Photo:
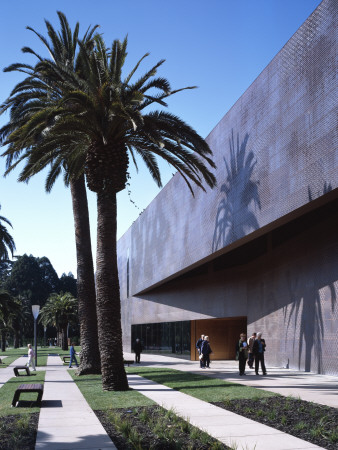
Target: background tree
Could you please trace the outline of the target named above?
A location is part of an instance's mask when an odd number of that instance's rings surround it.
[[[45,21],[50,42],[33,29],[27,27],[36,34],[46,47],[50,55],[49,59],[40,57],[30,48],[24,47],[22,51],[35,55],[38,59],[38,64],[34,67],[24,64],[14,64],[5,70],[9,71],[16,70],[27,73],[28,77],[14,88],[9,99],[2,107],[2,112],[11,108],[11,121],[1,129],[0,134],[2,141],[11,133],[25,125],[30,117],[38,111],[46,119],[38,134],[34,134],[33,140],[40,139],[44,128],[50,126],[48,114],[48,106],[63,96],[67,88],[66,77],[72,78],[72,73],[81,74],[81,52],[77,52],[78,44],[79,22],[72,33],[64,13],[58,12],[61,32],[56,32],[49,22]],[[88,206],[84,175],[82,171],[76,178],[68,179],[68,159],[58,160],[46,180],[46,191],[50,191],[58,175],[63,171],[66,185],[70,185],[72,201],[75,229],[77,260],[77,288],[79,303],[79,311],[82,354],[81,362],[78,373],[100,373],[100,357],[98,346],[96,311],[96,299],[92,252],[91,247]],[[14,146],[12,141],[8,139],[9,147],[7,151],[7,165],[9,172],[16,164],[12,165],[13,159],[18,158],[24,148],[29,150],[19,161],[25,158],[29,152],[30,144],[25,140],[18,145]],[[82,51],[89,51],[92,47],[92,37],[97,27],[88,28],[81,42]],[[40,163],[30,166],[30,173],[21,177],[21,181],[26,181],[44,166]]]
[[[59,280],[59,287],[60,291],[64,292],[68,292],[72,294],[75,297],[77,297],[77,281],[74,277],[74,276],[70,271],[67,276],[64,272],[61,276]]]
[[[12,237],[7,230],[6,225],[5,227],[4,223],[12,227],[12,226],[9,220],[2,216],[0,216],[0,261],[5,261],[9,259],[9,252],[13,257],[13,253],[15,249],[15,245],[14,241]],[[1,210],[1,206],[0,204],[0,208]]]
[[[55,326],[61,334],[61,346],[63,350],[68,350],[67,329],[69,323],[76,320],[78,313],[77,314],[78,305],[77,300],[69,293],[61,293],[59,294],[53,293],[48,299],[45,305],[41,310],[39,318],[39,322],[43,324],[44,326],[49,325]]]
[[[18,297],[19,295],[28,300],[31,305],[38,304],[42,307],[52,292],[58,292],[59,288],[59,280],[54,268],[47,257],[37,258],[32,255],[25,254],[17,257],[13,263],[11,271],[4,284],[4,288],[12,295]]]
[[[6,351],[6,344],[8,335],[13,329],[13,321],[21,311],[21,304],[12,296],[8,292],[4,291],[0,291],[0,322],[1,344],[1,351]]]

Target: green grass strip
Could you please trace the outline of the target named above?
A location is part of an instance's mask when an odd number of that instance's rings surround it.
[[[118,408],[129,408],[141,406],[147,406],[155,404],[154,402],[136,391],[132,390],[115,392],[113,391],[103,391],[102,386],[102,379],[101,375],[88,375],[76,376],[74,370],[69,370],[69,372],[89,404],[92,409],[97,410],[106,410]]]
[[[153,381],[207,402],[214,402],[231,400],[236,399],[257,399],[267,397],[279,395],[274,393],[252,387],[246,386],[231,382],[227,382],[220,379],[214,378],[193,373],[164,368],[134,367],[125,368],[128,374],[136,374]]]
[[[34,372],[35,375],[30,376],[26,376],[14,377],[7,381],[0,389],[0,417],[16,414],[29,414],[40,411],[40,407],[11,407],[11,405],[16,388],[21,384],[28,384],[43,383],[45,378],[45,371]],[[36,401],[38,393],[21,393],[20,400],[29,401]]]

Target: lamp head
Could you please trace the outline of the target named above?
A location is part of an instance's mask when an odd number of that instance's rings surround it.
[[[32,305],[32,313],[35,320],[36,320],[39,314],[40,306],[41,305]]]

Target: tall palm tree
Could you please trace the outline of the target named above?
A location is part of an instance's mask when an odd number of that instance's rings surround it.
[[[15,245],[14,241],[12,237],[7,230],[6,226],[1,222],[3,222],[7,224],[12,227],[11,223],[9,220],[2,216],[0,216],[0,261],[4,261],[9,259],[9,251],[13,257],[13,253],[15,250]],[[1,206],[0,204],[0,208],[1,210]]]
[[[125,188],[128,176],[129,154],[136,165],[136,153],[144,161],[157,185],[162,186],[156,157],[163,158],[179,172],[193,193],[192,183],[205,190],[204,183],[213,188],[217,180],[207,166],[215,167],[210,155],[211,151],[206,142],[189,126],[177,117],[164,111],[152,110],[146,114],[143,109],[157,104],[166,107],[164,99],[181,90],[171,90],[168,80],[155,76],[163,61],[159,62],[135,82],[130,82],[141,62],[148,54],[144,55],[124,80],[122,71],[127,54],[127,38],[122,43],[116,39],[109,51],[101,36],[95,36],[95,51],[82,53],[84,73],[81,78],[76,75],[67,78],[68,93],[64,96],[57,109],[49,108],[47,114],[51,124],[47,130],[45,124],[42,138],[31,146],[28,157],[27,172],[30,164],[46,165],[52,161],[52,169],[57,170],[57,161],[67,159],[69,171],[75,178],[84,171],[89,189],[97,194],[98,221],[96,286],[99,341],[101,360],[103,388],[107,390],[127,390],[128,386],[123,361],[120,299],[116,247],[116,194]],[[10,138],[13,143],[27,141],[42,128],[40,117],[36,114]],[[47,155],[57,147],[57,156],[51,160]]]
[[[68,350],[67,331],[68,324],[77,317],[78,301],[69,293],[59,293],[61,294],[52,293],[43,308],[41,309],[39,321],[45,326],[50,325],[56,327],[61,334],[61,346],[63,350]]]
[[[65,73],[70,79],[73,73],[81,74],[81,53],[78,49],[79,22],[72,33],[67,19],[63,13],[58,12],[61,32],[56,32],[49,22],[45,21],[50,42],[32,28],[26,27],[37,35],[47,49],[50,55],[50,59],[44,58],[37,54],[30,48],[24,47],[23,52],[33,54],[38,58],[38,64],[34,67],[24,64],[13,64],[4,71],[20,71],[25,73],[29,76],[14,88],[9,98],[2,106],[2,112],[10,108],[11,114],[10,122],[0,130],[0,134],[3,141],[27,122],[28,118],[35,114],[44,115],[52,105],[62,97],[66,91],[65,80]],[[67,174],[68,166],[66,159],[62,161],[58,160],[57,170],[53,170],[47,178],[45,189],[49,192],[59,174],[64,170],[66,185],[70,185],[75,229],[77,264],[77,289],[78,293],[81,347],[82,356],[78,374],[95,373],[101,373],[98,342],[95,286],[90,234],[88,206],[84,174],[80,173],[76,178],[68,179]],[[7,158],[7,173],[13,169],[17,163],[26,158],[28,153],[21,154],[23,149],[30,146],[27,142],[14,146],[8,141],[10,145],[6,152]],[[81,42],[83,51],[88,51],[92,46],[92,39],[97,26],[87,30]],[[29,165],[29,175],[21,176],[20,181],[26,181],[41,170],[41,164]],[[33,140],[42,138],[36,133]],[[50,126],[47,118],[45,126]]]

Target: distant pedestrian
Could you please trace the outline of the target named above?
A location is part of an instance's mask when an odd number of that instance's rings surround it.
[[[261,367],[263,374],[263,375],[267,375],[264,358],[264,354],[266,346],[265,340],[261,338],[263,333],[259,332],[257,334],[257,338],[254,342],[253,347],[253,352],[255,360],[255,371],[256,375],[259,375],[259,363],[261,363]]]
[[[33,349],[31,344],[28,344],[28,360],[27,365],[29,368],[31,364],[32,368],[33,369],[31,370],[36,371],[35,362],[35,353]]]
[[[252,369],[253,369],[254,359],[253,349],[253,345],[257,335],[256,332],[253,332],[251,336],[248,340],[248,366]]]
[[[140,363],[140,355],[143,349],[142,346],[140,339],[137,338],[134,344],[135,360],[136,363]]]
[[[203,356],[203,364],[202,368],[210,368],[210,355],[212,352],[209,341],[209,337],[207,336],[205,336],[201,347],[201,352]]]
[[[76,366],[77,367],[78,367],[78,363],[75,354],[76,356],[75,346],[74,348],[74,343],[72,343],[70,347],[70,359],[69,368],[72,368],[72,363],[74,359]]]
[[[198,351],[200,364],[200,368],[203,368],[204,364],[203,360],[203,356],[201,352],[201,349],[205,336],[203,333],[199,339],[198,339],[196,343],[196,347]]]
[[[241,332],[239,341],[237,342],[236,349],[236,356],[239,362],[239,375],[241,376],[246,375],[245,373],[245,369],[246,363],[248,356],[248,345],[246,341],[246,334]]]

